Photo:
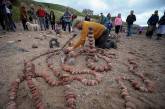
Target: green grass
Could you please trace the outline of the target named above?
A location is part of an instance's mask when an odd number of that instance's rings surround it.
[[[63,14],[65,11],[67,7],[60,5],[56,4],[44,3],[38,2],[31,0],[16,0],[14,4],[12,12],[13,12],[13,18],[15,21],[19,21],[20,19],[19,7],[22,1],[23,2],[27,4],[27,6],[30,6],[30,4],[34,4],[36,6],[41,5],[48,9],[49,11],[52,10],[54,11],[56,18],[56,20],[60,20],[59,19]],[[70,11],[78,16],[86,16],[84,14],[72,8],[70,8]]]
[[[61,17],[61,16],[65,13],[58,10],[51,9],[49,10],[53,10],[55,14],[56,20],[57,21],[59,21]]]
[[[18,7],[14,6],[13,5],[12,14],[13,12],[12,16],[14,21],[19,21],[20,19],[20,12]]]
[[[57,10],[62,12],[66,12],[65,11],[67,7],[61,5],[55,4],[45,3],[37,2],[35,3],[41,4],[45,7],[49,8],[48,9],[52,8],[50,9]],[[74,9],[69,7],[70,11],[75,14],[79,16],[84,16],[84,14]]]

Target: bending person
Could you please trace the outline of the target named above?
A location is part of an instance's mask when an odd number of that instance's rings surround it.
[[[109,32],[107,28],[103,25],[98,23],[85,21],[76,20],[73,25],[73,28],[76,28],[81,31],[81,34],[80,38],[77,42],[77,43],[74,44],[73,48],[75,48],[79,47],[84,46],[84,44],[87,38],[88,34],[88,28],[91,27],[93,28],[94,35],[96,48],[97,47],[102,48],[117,48],[116,43],[112,40],[111,40],[109,36]]]

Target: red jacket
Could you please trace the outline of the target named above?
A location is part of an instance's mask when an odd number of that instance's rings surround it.
[[[41,9],[40,8],[37,12],[38,17],[45,17],[46,13],[45,10]]]

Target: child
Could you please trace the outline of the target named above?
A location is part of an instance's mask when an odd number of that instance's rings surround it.
[[[26,23],[27,21],[27,13],[25,5],[22,3],[20,9],[20,19],[21,19],[24,30],[28,30]]]
[[[120,31],[122,24],[121,14],[119,13],[117,17],[115,19],[115,23],[114,21],[115,27],[115,33],[118,35]]]
[[[51,11],[50,14],[50,21],[52,29],[53,30],[55,30],[55,15],[53,11]]]
[[[116,16],[114,24],[115,26],[115,33],[117,34],[116,39],[118,42],[120,37],[119,33],[121,29],[122,25],[122,23],[121,14],[119,13],[117,17]]]

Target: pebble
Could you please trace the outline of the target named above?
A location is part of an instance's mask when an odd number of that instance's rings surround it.
[[[34,45],[33,43],[32,48],[38,48],[38,47],[35,43]]]

